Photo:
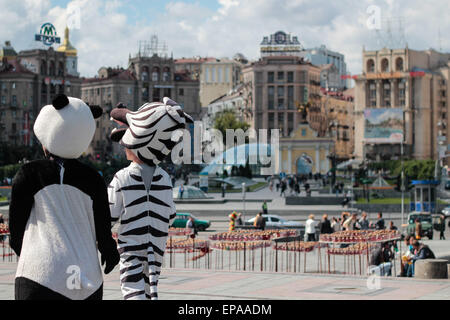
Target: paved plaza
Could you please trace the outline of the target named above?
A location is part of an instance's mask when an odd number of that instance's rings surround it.
[[[400,278],[382,278],[378,284],[375,280],[356,276],[279,273],[263,273],[236,271],[215,271],[176,269],[163,269],[159,285],[159,296],[161,300],[226,300],[245,299],[258,300],[273,299],[294,300],[298,299],[367,300],[409,300],[414,299],[425,300],[429,299],[450,300],[450,280],[423,280]],[[10,262],[0,263],[0,300],[10,300],[14,298],[14,278],[16,263]],[[110,274],[105,276],[104,283],[104,300],[121,300],[122,298],[119,286],[119,276],[118,267]]]

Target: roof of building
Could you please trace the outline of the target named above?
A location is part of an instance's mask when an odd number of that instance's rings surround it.
[[[180,59],[175,59],[174,62],[176,64],[193,63],[197,63],[199,64],[210,61],[216,61],[216,58],[210,57],[206,57],[204,58],[200,57],[184,58],[184,57]]]
[[[64,52],[66,55],[67,56],[77,56],[77,49],[70,43],[69,36],[69,29],[66,25],[64,41],[63,43],[56,51],[60,52]]]
[[[5,43],[0,49],[0,59],[2,59],[4,57],[13,57],[17,56],[17,54],[13,47],[11,46],[11,42],[9,41],[5,41]]]
[[[129,70],[121,68],[105,68],[107,72],[107,77],[99,77],[87,78],[83,79],[83,83],[88,83],[101,81],[105,81],[113,79],[120,80],[137,80],[134,74]]]
[[[29,74],[34,75],[34,73],[29,70],[24,66],[21,64],[19,59],[11,59],[3,58],[3,59],[0,65],[0,74],[13,74],[11,73],[18,74]]]

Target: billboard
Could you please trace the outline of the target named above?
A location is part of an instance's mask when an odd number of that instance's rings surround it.
[[[365,143],[386,143],[397,144],[403,141],[404,120],[403,109],[401,108],[369,108],[364,111],[365,124],[364,139]]]

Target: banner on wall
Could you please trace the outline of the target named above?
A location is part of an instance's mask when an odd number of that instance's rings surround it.
[[[404,133],[404,116],[402,108],[369,108],[364,111],[365,124],[364,139],[365,143],[383,143],[398,144],[403,141]]]

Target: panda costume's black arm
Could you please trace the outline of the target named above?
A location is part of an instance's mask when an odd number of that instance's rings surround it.
[[[106,185],[102,178],[99,175],[96,181],[97,187],[95,197],[93,197],[93,206],[95,227],[98,249],[101,254],[102,264],[106,261],[105,274],[109,273],[119,261],[120,257],[117,249],[117,245],[115,241],[112,237],[111,226],[111,216]]]
[[[26,170],[23,166],[17,173],[13,180],[11,198],[9,212],[10,246],[18,256],[20,256],[25,229],[29,218],[34,201],[34,193],[31,185],[31,181],[27,179]]]

